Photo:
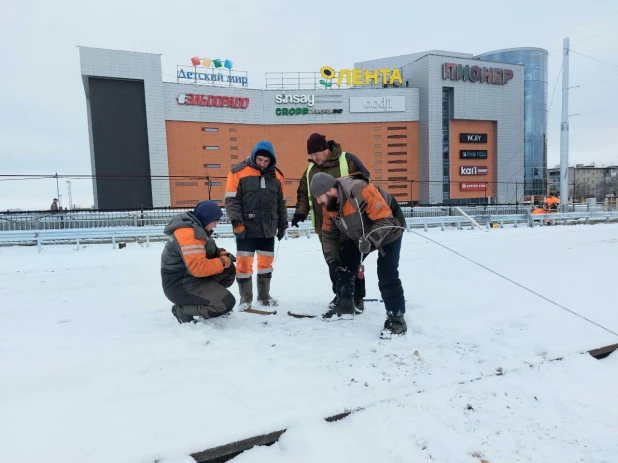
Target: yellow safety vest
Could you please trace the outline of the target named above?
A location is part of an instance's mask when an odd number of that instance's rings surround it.
[[[311,197],[310,184],[310,179],[309,175],[314,163],[309,163],[306,172],[307,188],[310,213],[311,214],[312,226],[315,227],[315,217],[313,209],[313,201]],[[349,175],[349,170],[347,161],[345,157],[346,152],[342,152],[339,158],[340,173],[340,177],[344,177]]]

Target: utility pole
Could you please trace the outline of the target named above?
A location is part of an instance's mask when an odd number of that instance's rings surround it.
[[[562,107],[561,134],[560,143],[560,207],[563,212],[568,212],[568,154],[569,132],[568,109],[569,71],[569,38],[563,38],[563,54]]]
[[[69,210],[73,210],[72,201],[71,182],[72,181],[68,180],[66,181],[68,190],[69,206]]]

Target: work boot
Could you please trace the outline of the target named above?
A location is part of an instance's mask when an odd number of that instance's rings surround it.
[[[381,331],[380,336],[383,339],[389,339],[400,336],[406,334],[407,330],[407,326],[403,314],[399,315],[389,315],[386,320],[384,326],[383,330]]]
[[[353,319],[355,314],[355,309],[353,300],[350,298],[338,298],[336,305],[332,308],[329,309],[326,313],[322,314],[322,318],[327,321],[332,319],[336,315],[335,321],[340,319],[349,320]]]
[[[257,300],[260,304],[264,306],[278,306],[278,301],[270,296],[271,274],[263,274],[258,276],[257,280],[258,294]]]
[[[362,297],[354,297],[354,303],[355,311],[356,315],[362,314],[364,311],[364,298]]]
[[[171,309],[172,313],[177,320],[180,324],[194,322],[192,323],[197,323],[193,316],[194,315],[198,315],[197,313],[193,314],[191,313],[193,312],[190,308],[190,306],[186,306],[174,304]]]
[[[249,278],[237,278],[237,282],[239,287],[240,301],[237,310],[241,312],[251,308],[252,301],[253,297],[252,288],[252,280],[249,276]]]
[[[335,295],[335,296],[332,300],[328,305],[329,310],[334,308],[337,307],[339,299],[339,297]]]

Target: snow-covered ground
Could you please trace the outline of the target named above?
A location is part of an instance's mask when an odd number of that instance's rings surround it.
[[[390,341],[378,339],[385,315],[381,303],[368,303],[365,313],[352,321],[324,322],[318,319],[296,319],[286,315],[287,310],[320,314],[332,296],[317,237],[282,240],[276,259],[272,293],[281,301],[277,315],[268,317],[234,312],[230,317],[179,326],[160,287],[159,264],[162,243],[113,250],[111,245],[45,246],[39,255],[35,247],[0,248],[0,462],[191,462],[190,453],[283,428],[289,429],[276,445],[247,451],[234,460],[240,463],[287,462],[404,462],[555,461],[615,462],[618,457],[618,401],[614,400],[618,374],[618,353],[599,361],[580,352],[618,342],[618,337],[426,239],[433,239],[592,321],[618,333],[616,262],[618,258],[618,225],[583,225],[474,231],[433,229],[405,234],[400,269],[407,300],[408,336]],[[379,298],[374,253],[366,260],[367,297]],[[360,407],[366,408],[337,423],[324,423],[323,417]],[[234,241],[220,238],[218,244],[234,252]]]

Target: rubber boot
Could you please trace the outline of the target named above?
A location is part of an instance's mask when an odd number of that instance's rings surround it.
[[[389,314],[385,322],[384,327],[380,334],[380,338],[385,339],[389,339],[403,335],[405,335],[407,331],[407,326],[403,314],[399,315],[391,315]]]
[[[271,278],[272,274],[268,273],[269,274],[258,274],[257,283],[258,294],[257,299],[260,304],[264,306],[278,306],[278,301],[270,296],[270,290]]]
[[[180,324],[193,322],[196,323],[196,321],[193,317],[193,315],[200,315],[198,314],[191,314],[186,312],[193,312],[190,310],[188,310],[188,306],[174,304],[171,309],[172,313],[177,320]]]
[[[249,278],[237,278],[237,282],[239,287],[240,301],[239,305],[237,310],[241,312],[251,308],[253,298],[252,285],[252,280],[249,276]]]

